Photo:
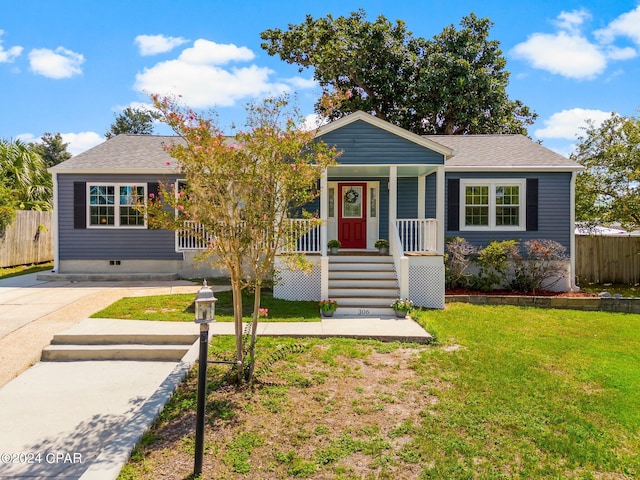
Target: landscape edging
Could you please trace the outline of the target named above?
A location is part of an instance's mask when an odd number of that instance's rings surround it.
[[[454,302],[489,305],[503,305],[526,306],[544,308],[571,309],[589,311],[602,311],[640,314],[640,298],[589,297],[562,297],[540,296],[496,295],[483,295],[445,295],[445,303],[456,303]]]

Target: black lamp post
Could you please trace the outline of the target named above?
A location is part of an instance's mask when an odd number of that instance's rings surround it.
[[[200,338],[197,407],[195,450],[194,471],[194,477],[199,476],[202,472],[204,445],[205,411],[206,397],[206,378],[207,362],[209,327],[209,323],[215,322],[215,303],[217,300],[212,291],[208,286],[205,278],[203,285],[199,291],[195,300],[195,322],[200,325]]]

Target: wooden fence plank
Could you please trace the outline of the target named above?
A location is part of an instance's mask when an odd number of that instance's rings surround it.
[[[52,216],[52,212],[30,211],[17,211],[15,219],[0,238],[0,268],[19,265],[25,265],[50,261],[53,259]]]
[[[590,236],[576,235],[576,278],[578,284],[599,283],[609,283],[634,285],[640,283],[640,236]]]

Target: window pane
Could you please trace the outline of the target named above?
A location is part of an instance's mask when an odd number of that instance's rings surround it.
[[[125,206],[120,208],[120,225],[124,226],[127,225],[136,225],[134,226],[144,225],[144,215],[132,207]]]
[[[342,189],[343,195],[342,202],[343,218],[362,218],[362,187],[358,186],[344,188]]]
[[[465,200],[466,204],[465,209],[465,226],[489,226],[489,186],[467,186],[465,189]]]
[[[140,186],[127,186],[119,186],[120,216],[120,226],[135,226],[144,225],[144,215],[133,207],[139,202],[144,201],[144,187]]]
[[[101,186],[91,186],[89,192],[90,220],[90,225],[101,225],[106,226],[115,224],[114,208],[115,194],[114,186],[99,185]]]
[[[112,226],[115,224],[114,207],[112,206],[90,206],[90,225]]]
[[[518,226],[520,222],[519,221],[519,207],[496,207],[496,226]]]
[[[496,205],[519,205],[519,186],[496,186]]]
[[[335,189],[333,188],[329,188],[328,191],[328,217],[332,217],[331,218],[335,217]]]
[[[488,206],[484,207],[471,207],[467,206],[465,209],[465,226],[489,226],[489,210]]]
[[[375,218],[377,215],[377,203],[376,192],[377,192],[376,188],[371,187],[370,192],[370,217]]]

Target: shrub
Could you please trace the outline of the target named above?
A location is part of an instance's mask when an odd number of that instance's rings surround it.
[[[486,292],[498,287],[502,286],[505,282],[509,266],[509,260],[518,256],[516,240],[506,240],[504,241],[493,241],[484,248],[480,250],[476,259],[476,263],[478,267],[478,273],[473,279],[473,285],[476,289]]]
[[[445,283],[447,288],[466,288],[470,286],[471,282],[472,274],[467,271],[471,265],[473,257],[477,252],[477,248],[472,245],[463,238],[458,237],[447,240],[445,247],[445,255],[444,259],[445,265]]]
[[[512,290],[527,292],[534,292],[543,288],[551,288],[566,276],[566,268],[563,261],[567,258],[565,247],[553,240],[531,240],[523,243],[522,252],[515,257],[511,285]]]

